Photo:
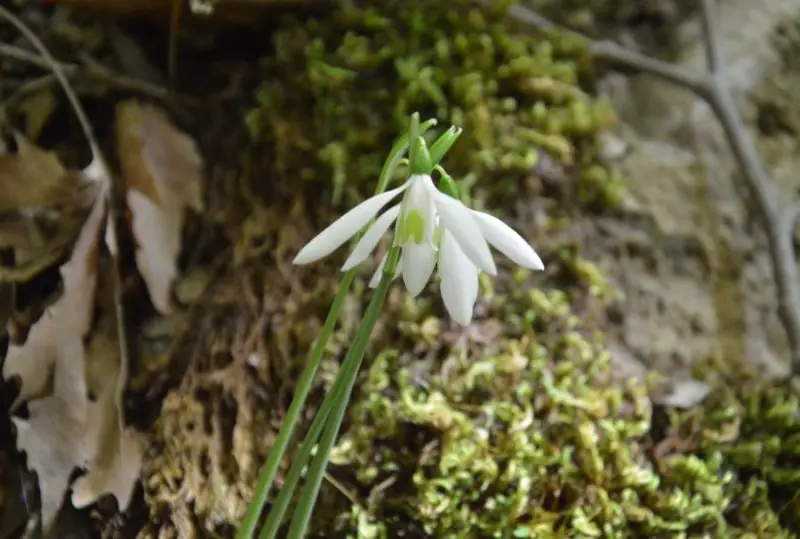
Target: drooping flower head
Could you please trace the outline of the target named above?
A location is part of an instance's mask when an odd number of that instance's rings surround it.
[[[368,257],[391,226],[395,224],[393,243],[402,249],[395,276],[401,276],[409,293],[415,297],[424,289],[438,263],[443,301],[448,312],[457,323],[466,325],[470,323],[479,288],[479,271],[496,276],[496,267],[488,245],[493,246],[514,262],[529,269],[542,270],[544,266],[540,258],[522,237],[500,220],[486,213],[469,209],[458,199],[437,189],[431,176],[434,168],[442,172],[442,185],[452,185],[452,180],[437,163],[457,138],[460,130],[451,127],[429,150],[421,136],[412,141],[409,166],[411,174],[403,185],[372,197],[354,207],[330,225],[306,245],[294,259],[294,264],[307,264],[327,256],[360,231],[388,204],[402,194],[400,202],[381,213],[357,243],[341,269],[346,271],[360,264]],[[385,255],[369,284],[374,288],[380,280],[386,260]]]

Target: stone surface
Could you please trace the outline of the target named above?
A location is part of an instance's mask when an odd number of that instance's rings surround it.
[[[785,374],[788,362],[787,340],[776,314],[776,293],[762,222],[736,166],[720,126],[709,107],[692,93],[647,75],[626,78],[610,74],[602,84],[613,99],[623,122],[612,136],[627,149],[616,161],[630,180],[631,197],[622,216],[602,221],[598,226],[603,252],[595,254],[625,294],[617,319],[616,340],[630,358],[670,375],[686,376],[692,363],[714,354],[731,360],[746,358],[768,375]],[[756,4],[743,0],[730,0],[719,11],[718,22],[730,83],[745,119],[781,201],[790,201],[800,186],[800,162],[794,125],[800,108],[792,98],[800,89],[800,69],[792,52],[800,42],[794,21],[800,20],[800,2],[772,0]],[[706,57],[696,17],[677,27],[679,65],[694,72],[704,69]]]

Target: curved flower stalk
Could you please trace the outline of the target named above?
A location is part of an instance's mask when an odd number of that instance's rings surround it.
[[[423,139],[419,136],[412,148],[409,178],[403,185],[365,200],[340,217],[307,244],[294,259],[294,264],[302,265],[316,261],[332,253],[376,217],[383,208],[402,194],[401,201],[380,214],[355,246],[341,269],[346,271],[362,263],[373,251],[386,232],[395,223],[393,244],[402,248],[402,253],[394,278],[401,276],[409,293],[415,298],[424,289],[438,264],[442,297],[449,315],[460,325],[470,324],[479,289],[479,271],[496,276],[496,267],[488,245],[495,248],[519,265],[532,270],[542,270],[544,266],[540,258],[527,242],[509,226],[490,214],[469,209],[456,198],[437,189],[430,174],[435,169],[442,173],[442,186],[454,185],[442,167],[433,164],[431,153],[443,155],[442,148],[448,149],[460,131],[451,129],[428,150]],[[370,283],[371,288],[378,285],[386,260],[384,256]],[[447,137],[451,137],[447,144],[439,142]]]

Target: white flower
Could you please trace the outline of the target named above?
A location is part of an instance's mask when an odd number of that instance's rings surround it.
[[[456,322],[466,326],[470,321],[477,297],[479,271],[496,276],[496,268],[488,244],[493,246],[514,262],[529,269],[542,270],[544,266],[540,258],[523,238],[500,220],[486,213],[469,209],[459,201],[439,191],[429,175],[412,175],[402,186],[371,197],[350,210],[315,237],[296,256],[293,264],[308,264],[328,255],[353,236],[379,213],[381,209],[403,192],[403,200],[381,214],[358,242],[341,269],[346,271],[363,262],[375,248],[384,234],[396,220],[394,242],[403,248],[395,277],[401,275],[409,293],[415,297],[423,290],[430,278],[437,263],[441,280],[441,292],[446,309]],[[371,288],[378,285],[386,260],[385,255],[370,283]]]

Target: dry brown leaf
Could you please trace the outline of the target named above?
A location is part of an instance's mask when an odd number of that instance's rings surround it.
[[[67,254],[74,243],[96,197],[97,182],[93,182],[80,171],[66,170],[55,155],[32,144],[17,134],[17,152],[13,154],[0,153],[0,248],[12,248],[14,266],[0,265],[0,282],[26,282]]]
[[[27,453],[29,467],[37,473],[40,487],[43,523],[49,523],[58,511],[74,467],[85,465],[86,445],[86,428],[89,406],[86,389],[83,339],[88,333],[93,312],[93,300],[96,283],[96,264],[100,229],[105,217],[106,197],[99,197],[79,236],[71,258],[61,269],[64,286],[63,295],[31,329],[27,341],[21,346],[10,346],[3,374],[6,379],[19,374],[22,382],[20,400],[41,396],[51,375],[53,379],[53,394],[29,403],[29,419],[13,418],[18,434],[18,447]]]
[[[116,375],[117,384],[111,383],[105,388],[98,401],[90,406],[87,426],[85,450],[88,457],[87,465],[88,473],[77,479],[73,487],[72,502],[75,507],[82,508],[92,503],[108,492],[116,497],[119,507],[123,510],[129,505],[135,484],[138,479],[145,447],[143,436],[130,428],[126,428],[122,425],[118,395],[123,376]]]
[[[138,268],[145,281],[152,303],[163,315],[171,311],[171,287],[177,275],[177,260],[181,246],[181,237],[186,209],[202,210],[201,187],[203,163],[195,142],[171,123],[165,114],[155,107],[135,101],[126,101],[117,106],[117,143],[126,191],[126,201],[131,214],[131,225],[137,245],[136,260]]]
[[[115,294],[107,288],[108,292],[100,295],[100,318],[87,348],[86,361],[86,375],[88,392],[99,396],[96,402],[90,405],[88,423],[90,427],[87,435],[90,445],[87,449],[90,456],[87,474],[77,480],[73,486],[72,502],[75,507],[81,508],[90,504],[105,493],[111,493],[117,498],[119,506],[123,508],[128,506],[141,467],[144,444],[144,438],[132,429],[124,427],[122,398],[128,375],[127,365],[123,364],[117,337],[117,326],[115,316]]]
[[[38,147],[21,135],[16,134],[17,153],[0,154],[0,214],[22,209],[43,206],[51,206],[71,200],[82,180],[82,176],[65,169],[55,154]]]
[[[41,505],[41,516],[44,527],[48,527],[60,509],[64,495],[68,488],[70,475],[77,465],[84,465],[87,451],[85,431],[86,423],[86,399],[75,382],[77,378],[73,367],[63,363],[56,371],[57,376],[63,379],[63,384],[52,397],[48,397],[29,403],[30,419],[12,418],[17,430],[17,444],[20,450],[27,453],[28,467],[36,472],[40,489]]]
[[[94,295],[96,284],[96,269],[98,240],[100,228],[104,221],[106,204],[105,197],[100,194],[76,242],[71,259],[61,268],[63,283],[63,294],[32,328],[23,346],[10,346],[3,371],[4,378],[19,376],[22,382],[20,394],[15,405],[22,401],[42,396],[55,368],[63,368],[63,364],[79,364],[82,380],[84,365],[83,340],[90,328]]]
[[[56,109],[57,105],[53,87],[49,87],[29,95],[19,106],[20,112],[24,114],[25,122],[25,132],[28,137],[36,141],[47,123],[51,118]]]
[[[29,419],[13,418],[18,432],[18,447],[27,454],[29,467],[37,473],[41,494],[43,523],[48,527],[59,510],[72,473],[77,468],[87,468],[87,473],[76,481],[72,498],[75,505],[82,508],[106,493],[113,493],[123,511],[129,503],[139,472],[144,445],[142,436],[131,429],[123,428],[121,398],[127,376],[127,365],[122,365],[118,347],[111,346],[116,336],[107,334],[116,327],[102,318],[98,326],[106,331],[94,331],[88,345],[83,345],[90,331],[96,296],[99,243],[106,213],[107,191],[102,189],[81,232],[70,259],[61,269],[64,284],[62,295],[31,329],[27,340],[23,345],[10,347],[3,374],[5,378],[18,375],[22,382],[21,399],[35,398],[28,403]],[[100,393],[95,403],[88,397],[96,391]],[[52,393],[44,395],[52,376]],[[105,385],[98,379],[103,376]]]

